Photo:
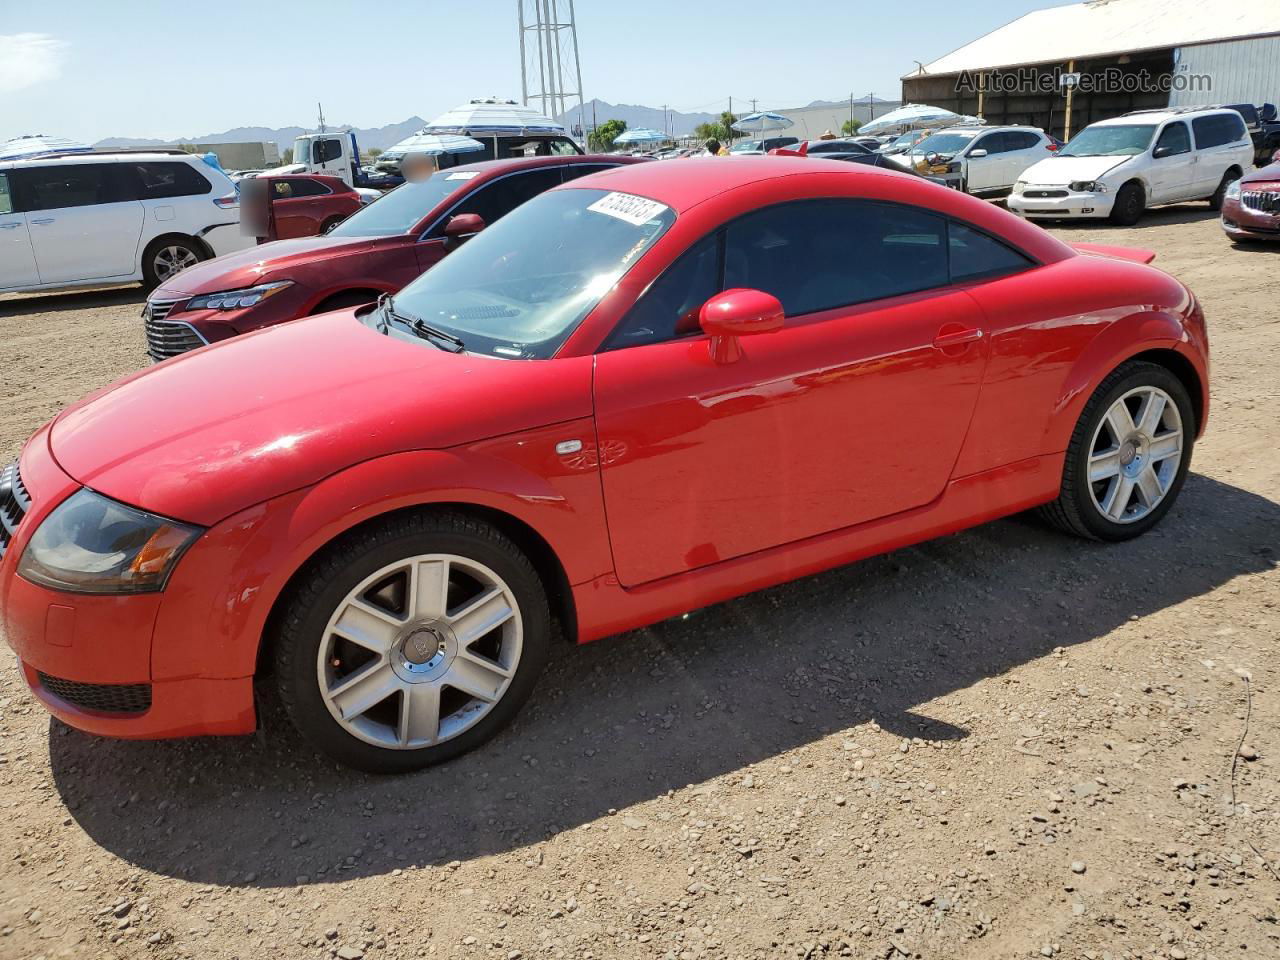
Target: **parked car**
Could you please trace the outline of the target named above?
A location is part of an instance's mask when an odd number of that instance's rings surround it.
[[[790,136],[775,136],[775,137],[741,140],[729,146],[729,154],[734,155],[767,154],[769,150],[779,148],[791,148],[799,143],[798,137]]]
[[[917,177],[945,186],[956,186],[954,182],[935,176],[920,173],[912,168],[904,167],[894,162],[893,158],[879,152],[864,149],[848,141],[830,140],[832,141],[809,141],[802,143],[796,148],[776,148],[770,151],[770,155],[789,156],[812,156],[816,159],[831,160],[854,163],[887,169]],[[815,145],[821,145],[829,149],[814,151]],[[844,149],[835,149],[831,145],[839,145]]]
[[[142,281],[149,289],[196,263],[246,247],[252,241],[240,233],[238,196],[235,185],[222,173],[195,156],[177,152],[78,153],[0,163],[0,292],[23,292]]]
[[[424,182],[405,184],[347,218],[324,235],[263,244],[197,267],[152,292],[142,312],[150,357],[157,362],[217,341],[301,317],[371,302],[381,294],[395,292],[444,257],[452,248],[533,196],[566,181],[623,164],[641,162],[631,158],[574,155],[480,162],[440,171]]]
[[[907,152],[916,144],[931,134],[930,130],[909,130],[889,139],[881,146],[881,152],[890,156],[895,156]]]
[[[891,157],[900,165],[913,167],[919,172],[942,177],[960,190],[984,197],[1007,195],[1025,170],[1052,153],[1057,147],[1044,131],[1034,127],[1014,126],[989,127],[983,126],[958,126],[937,131],[917,143],[907,151]]]
[[[1248,173],[1230,184],[1224,194],[1221,218],[1223,230],[1232,241],[1239,244],[1257,240],[1280,240],[1280,150],[1277,150],[1270,165]]]
[[[253,731],[255,675],[268,672],[291,719],[318,748],[349,765],[385,773],[410,770],[472,750],[506,724],[530,695],[556,635],[581,644],[767,586],[1038,506],[1064,531],[1102,541],[1128,540],[1152,528],[1175,504],[1209,405],[1205,321],[1195,296],[1138,250],[1068,244],[986,202],[909,177],[808,158],[751,157],[631,165],[569,182],[523,204],[373,311],[347,310],[225,343],[134,375],[70,408],[38,432],[4,475],[0,616],[35,699],[67,724],[101,735],[151,738]]]
[[[804,141],[789,149],[798,149],[807,143],[806,151],[808,155],[843,154],[869,154],[874,152],[862,144],[850,139],[836,139],[822,140],[818,139]]]
[[[1147,207],[1174,202],[1208,199],[1212,210],[1220,210],[1227,187],[1252,165],[1253,148],[1242,117],[1236,110],[1186,108],[1171,110],[1139,111],[1091,124],[1076,135],[1065,147],[1023,172],[1008,201],[1009,210],[1030,218],[1110,218],[1112,222],[1127,226],[1137,222]]]
[[[328,232],[361,207],[364,201],[360,194],[338,177],[315,175],[264,176],[269,180],[278,239],[288,239],[320,235]]]

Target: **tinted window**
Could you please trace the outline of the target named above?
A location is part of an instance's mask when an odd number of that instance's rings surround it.
[[[509,175],[484,186],[462,201],[450,214],[455,215],[466,213],[478,214],[487,225],[492,224],[518,206],[551,188],[560,184],[561,170],[553,167]]]
[[[1235,112],[1198,117],[1191,121],[1195,134],[1196,145],[1200,149],[1222,145],[1243,139],[1247,133],[1241,116]]]
[[[860,154],[869,152],[859,144],[851,141],[835,140],[815,143],[811,142],[807,152],[811,154],[820,153],[851,153]]]
[[[952,282],[964,282],[1016,272],[1034,265],[1028,258],[997,240],[968,226],[953,222],[949,226],[950,273]]]
[[[1030,132],[1021,131],[1017,132],[1006,132],[1005,137],[1010,150],[1021,150],[1030,149],[1038,145],[1041,142],[1039,136]]]
[[[15,208],[10,190],[8,178],[6,174],[0,172],[0,215],[11,214]]]
[[[342,152],[341,143],[338,139],[316,140],[313,148],[314,162],[320,163],[340,159]]]
[[[604,350],[666,341],[679,336],[700,332],[699,315],[701,306],[720,290],[720,240],[722,235],[718,232],[700,241],[684,254],[655,281],[630,311],[605,344]]]
[[[615,168],[617,164],[573,164],[562,168],[562,182],[568,182],[595,173]]]
[[[459,170],[435,173],[425,181],[404,184],[389,192],[376,202],[361,208],[331,232],[329,236],[386,236],[406,233],[418,224],[449,196],[466,188],[476,172]]]
[[[1179,121],[1168,124],[1161,133],[1156,143],[1155,150],[1165,149],[1167,155],[1174,155],[1188,153],[1191,149],[1190,137],[1185,123]]]
[[[895,205],[835,200],[784,204],[751,214],[729,225],[726,234],[724,287],[752,287],[776,295],[788,316],[797,316],[825,309],[883,298],[947,284],[946,222],[940,217]]]
[[[323,195],[331,192],[326,186],[309,178],[292,180],[273,180],[274,191],[277,198],[293,198]]]
[[[29,212],[117,202],[124,196],[118,188],[116,173],[109,164],[67,164],[12,171],[24,197],[23,205]]]
[[[1007,151],[1009,147],[1004,133],[993,133],[982,137],[975,143],[973,149],[981,149],[986,150],[989,155],[995,154]]]
[[[170,161],[129,164],[128,168],[137,183],[139,199],[154,199],[206,194],[212,191],[212,183],[185,162]]]

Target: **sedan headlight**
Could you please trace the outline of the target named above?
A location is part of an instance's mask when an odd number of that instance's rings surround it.
[[[1027,185],[1027,181],[1017,180],[1012,189],[1012,193],[1017,194],[1022,194]]]
[[[1224,195],[1226,199],[1239,200],[1241,195],[1241,181],[1238,179],[1229,183],[1225,191]]]
[[[187,310],[214,309],[229,310],[252,306],[282,291],[292,285],[292,281],[279,281],[246,288],[197,296],[191,299],[182,309]]]
[[[17,570],[20,576],[32,582],[61,591],[96,594],[130,594],[162,591],[168,578],[183,553],[203,532],[201,528],[179,523],[122,504],[84,488],[63,502],[41,523],[26,546]]]
[[[1093,193],[1104,194],[1108,191],[1105,184],[1099,181],[1076,181],[1069,184],[1069,188],[1074,192]]]

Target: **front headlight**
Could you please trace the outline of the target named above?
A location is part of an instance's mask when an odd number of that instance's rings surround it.
[[[122,504],[84,488],[63,502],[41,523],[26,546],[17,570],[20,576],[32,582],[61,591],[97,594],[130,594],[162,591],[168,578],[183,553],[203,532],[200,528],[172,521]]]
[[[1239,200],[1241,195],[1241,181],[1237,179],[1228,184],[1224,195],[1226,199]]]
[[[1074,192],[1093,193],[1104,194],[1108,191],[1105,184],[1099,181],[1076,181],[1069,184],[1069,188]]]
[[[1012,189],[1012,193],[1016,194],[1020,194],[1026,189],[1027,182],[1019,180],[1020,181],[1016,181]]]
[[[285,280],[246,288],[198,296],[190,300],[182,309],[187,310],[210,309],[229,310],[252,306],[282,291],[292,285],[292,281]]]

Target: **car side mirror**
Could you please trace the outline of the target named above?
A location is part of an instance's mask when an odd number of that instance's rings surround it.
[[[445,225],[444,234],[447,238],[464,239],[482,231],[486,226],[484,219],[476,213],[464,213],[453,216]]]
[[[1172,155],[1174,151],[1172,147],[1168,146],[1157,146],[1153,151],[1153,159],[1161,159]]]
[[[976,159],[988,156],[988,150],[981,148],[971,150],[968,155],[970,159]]]
[[[730,363],[740,358],[742,353],[738,338],[773,332],[781,328],[785,319],[783,307],[776,297],[759,290],[744,288],[734,288],[718,294],[707,301],[700,310],[699,320],[702,330],[710,336],[710,355],[716,363]]]

